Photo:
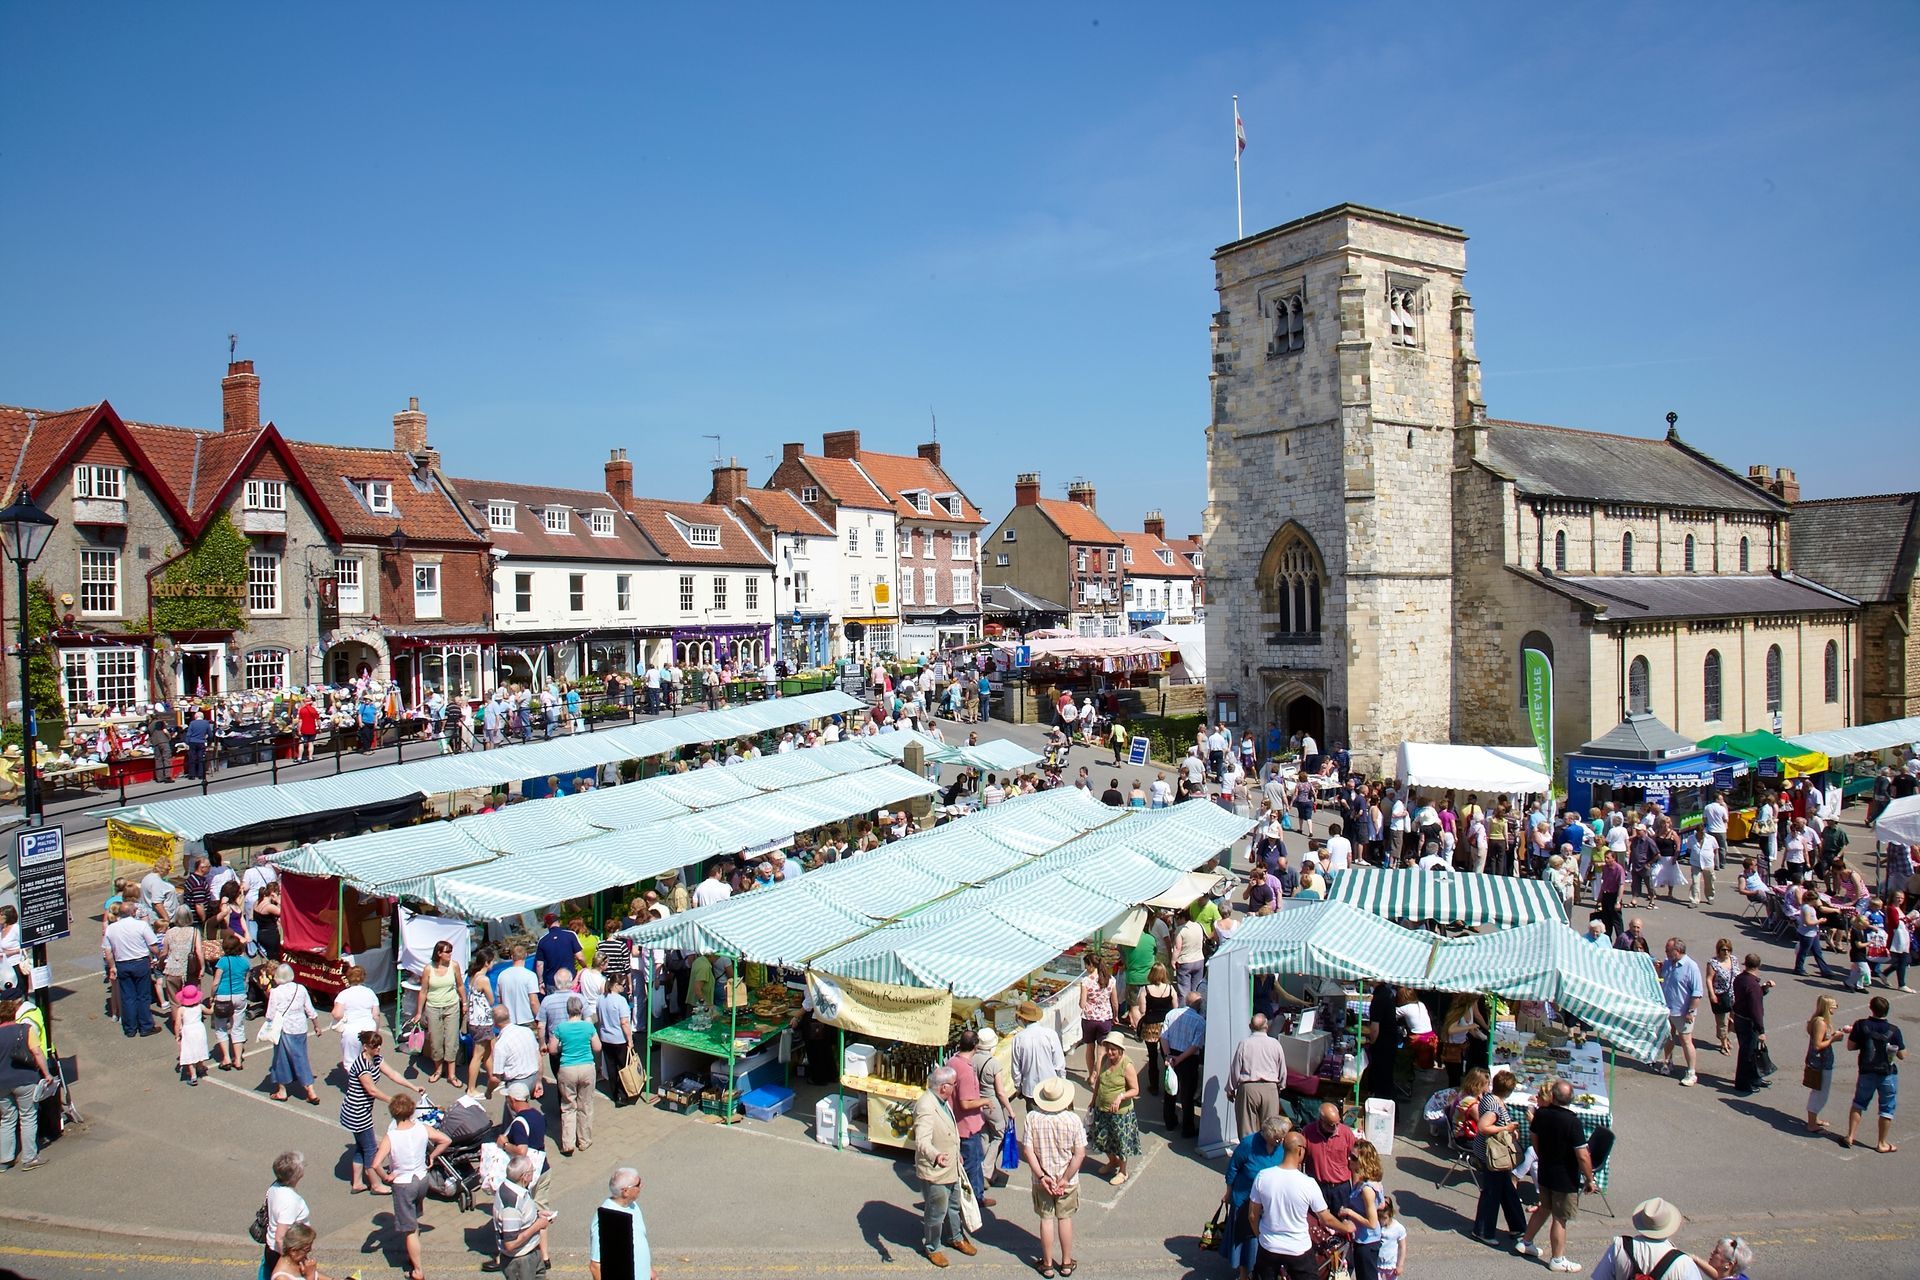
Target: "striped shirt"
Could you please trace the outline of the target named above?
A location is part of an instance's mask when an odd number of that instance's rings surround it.
[[[348,1072],[349,1077],[340,1110],[340,1124],[350,1132],[372,1130],[372,1100],[365,1087],[362,1077],[379,1073],[383,1059],[382,1055],[376,1053],[370,1057],[363,1054],[354,1060]]]

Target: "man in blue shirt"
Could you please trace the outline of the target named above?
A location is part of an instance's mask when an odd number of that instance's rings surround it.
[[[589,1273],[592,1280],[653,1280],[654,1274],[644,1219],[636,1204],[642,1181],[636,1169],[622,1167],[614,1171],[609,1180],[609,1197],[599,1205],[589,1225]]]
[[[1699,965],[1686,955],[1686,943],[1677,937],[1670,937],[1665,943],[1664,960],[1658,967],[1662,990],[1670,1021],[1670,1033],[1663,1055],[1662,1072],[1669,1070],[1673,1049],[1681,1049],[1685,1070],[1680,1083],[1684,1086],[1696,1085],[1696,1052],[1692,1035],[1698,1003],[1705,990]]]
[[[204,712],[196,711],[187,726],[184,735],[187,751],[186,778],[203,781],[206,777],[206,754],[211,736],[212,727]]]
[[[580,940],[574,932],[561,925],[557,914],[549,913],[543,918],[547,928],[536,947],[535,958],[535,970],[541,980],[543,991],[554,991],[556,975],[562,971],[568,971],[569,977],[579,969],[583,956]]]
[[[1202,991],[1189,992],[1186,1006],[1173,1012],[1162,1027],[1161,1047],[1167,1066],[1175,1072],[1179,1088],[1166,1094],[1162,1121],[1169,1130],[1174,1128],[1177,1120],[1181,1133],[1187,1137],[1197,1136],[1196,1110],[1202,1081],[1202,1058],[1205,1036],[1204,998]]]

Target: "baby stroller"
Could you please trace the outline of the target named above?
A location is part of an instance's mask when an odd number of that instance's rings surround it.
[[[443,1110],[434,1108],[429,1098],[423,1093],[419,1113],[424,1121],[447,1135],[451,1143],[429,1169],[429,1187],[435,1194],[455,1200],[463,1212],[473,1209],[476,1193],[483,1188],[481,1169],[481,1150],[493,1137],[494,1124],[483,1102],[472,1095],[464,1095]]]

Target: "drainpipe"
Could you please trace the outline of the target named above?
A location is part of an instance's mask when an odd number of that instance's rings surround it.
[[[1623,723],[1627,715],[1627,684],[1625,650],[1625,639],[1626,629],[1624,625],[1618,625],[1615,632],[1616,640],[1618,709],[1618,720]]]

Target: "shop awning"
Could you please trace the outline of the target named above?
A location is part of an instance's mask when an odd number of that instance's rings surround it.
[[[1165,655],[1179,651],[1179,646],[1171,641],[1138,635],[1104,637],[1076,636],[1031,637],[1024,641],[995,641],[996,647],[1010,652],[1021,647],[1027,647],[1032,662],[1055,661],[1077,662]]]
[[[1829,766],[1827,755],[1816,751],[1807,751],[1763,729],[1737,735],[1718,735],[1701,740],[1698,745],[1703,749],[1736,756],[1756,765],[1777,760],[1786,778],[1825,771]]]
[[[1744,759],[1715,752],[1702,753],[1666,760],[1638,760],[1574,755],[1567,758],[1568,779],[1570,783],[1603,783],[1611,787],[1662,790],[1687,786],[1731,785],[1733,779],[1750,771],[1752,766]]]
[[[1822,753],[1830,757],[1868,753],[1920,743],[1920,716],[1899,719],[1823,732],[1801,735],[1789,740],[1792,746],[1809,753]]]
[[[1565,905],[1549,883],[1537,879],[1469,872],[1351,867],[1335,876],[1329,899],[1386,919],[1472,926],[1492,925],[1504,928],[1546,921],[1567,923]]]
[[[1041,759],[1040,755],[1010,740],[996,739],[973,746],[938,742],[916,731],[907,730],[869,736],[855,736],[851,740],[873,751],[901,761],[909,744],[917,742],[922,748],[929,763],[954,764],[990,772],[1005,772],[1018,770],[1036,763]]]
[[[255,824],[337,809],[349,809],[407,797],[506,786],[532,778],[566,775],[623,761],[664,754],[678,748],[743,737],[862,709],[863,703],[835,689],[616,727],[551,740],[363,769],[331,777],[90,811],[90,816],[111,817],[199,841],[210,833],[238,832]]]
[[[1920,846],[1920,794],[1892,800],[1877,817],[1875,827],[1876,836],[1880,841],[1900,843],[1911,847]]]
[[[1411,785],[1449,789],[1482,794],[1518,794],[1545,793],[1549,781],[1538,750],[1531,746],[1496,747],[1406,742],[1399,749],[1396,778]]]
[[[1289,974],[1346,981],[1397,981],[1425,983],[1439,935],[1407,929],[1338,900],[1318,903],[1287,900],[1284,908],[1271,915],[1243,919],[1217,953],[1243,956],[1249,972]]]

